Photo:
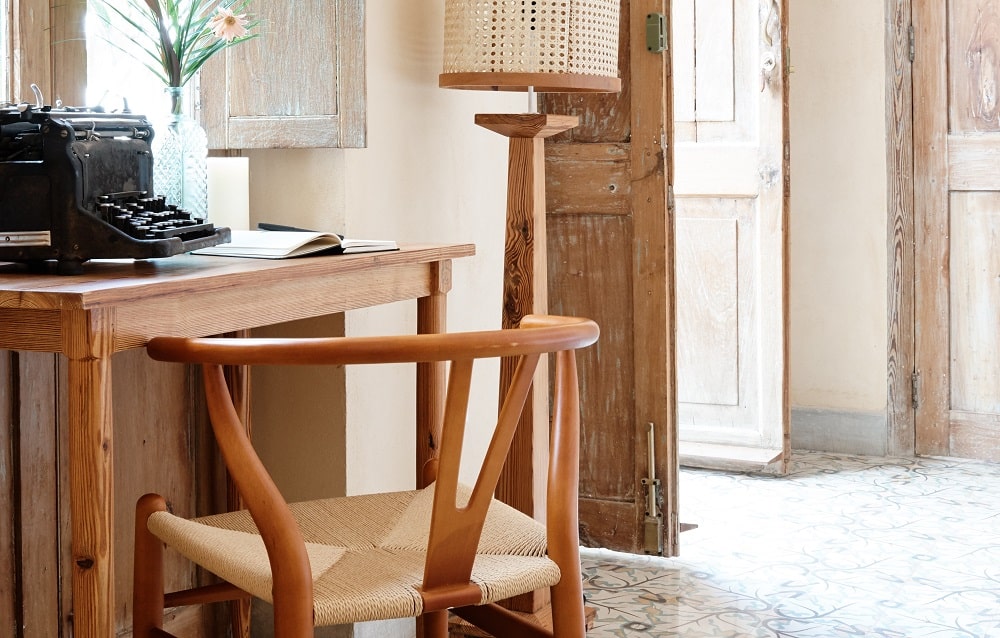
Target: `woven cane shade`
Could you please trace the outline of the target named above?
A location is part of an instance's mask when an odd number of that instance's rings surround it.
[[[450,88],[501,90],[526,90],[530,87],[539,92],[613,92],[621,90],[618,76],[618,36],[620,0],[446,0],[445,16],[444,68],[439,80],[440,86]]]

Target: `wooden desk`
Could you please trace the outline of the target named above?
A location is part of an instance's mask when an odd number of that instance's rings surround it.
[[[474,255],[474,245],[405,245],[400,251],[273,261],[185,255],[146,262],[94,262],[87,264],[83,275],[66,277],[0,270],[0,349],[60,353],[67,357],[68,397],[68,451],[71,536],[73,635],[77,638],[109,638],[115,634],[115,608],[126,603],[114,598],[114,501],[111,355],[124,350],[143,347],[149,338],[162,335],[207,336],[408,299],[417,299],[417,331],[426,333],[445,330],[446,294],[451,286],[451,259]],[[418,404],[418,456],[431,454],[426,448],[431,420],[440,406],[443,393],[443,373],[439,367],[418,369],[418,384],[430,390],[429,398]]]

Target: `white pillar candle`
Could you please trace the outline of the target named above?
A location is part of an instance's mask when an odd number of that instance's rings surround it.
[[[236,230],[248,230],[250,225],[249,204],[249,157],[209,157],[207,166],[208,188],[208,220],[217,227],[226,227]]]

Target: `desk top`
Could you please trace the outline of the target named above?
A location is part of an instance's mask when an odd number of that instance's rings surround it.
[[[96,260],[86,263],[83,275],[32,274],[17,264],[0,264],[0,349],[65,352],[69,346],[68,335],[73,330],[94,330],[98,322],[110,339],[107,346],[113,352],[143,346],[152,336],[207,336],[443,293],[451,289],[450,260],[476,254],[473,244],[436,245],[408,244],[395,251],[294,258],[278,260],[184,255],[145,261],[119,260]]]
[[[310,257],[277,260],[203,256],[186,254],[161,259],[141,260],[94,260],[86,263],[82,275],[63,275],[30,273],[21,265],[0,262],[0,308],[63,309],[70,308],[89,309],[120,304],[154,295],[201,294],[237,285],[268,285],[291,279],[314,279],[332,275],[341,276],[362,271],[446,260],[474,255],[475,247],[471,244],[438,245],[424,244],[405,244],[396,251]]]

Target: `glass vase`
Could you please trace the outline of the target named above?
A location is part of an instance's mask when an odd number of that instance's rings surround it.
[[[207,174],[207,137],[204,129],[199,122],[190,116],[191,110],[186,103],[187,91],[182,87],[166,87],[170,102],[170,111],[164,123],[155,129],[152,147],[154,162],[153,185],[155,194],[165,196],[167,204],[176,204],[195,217],[207,218],[208,183]]]

